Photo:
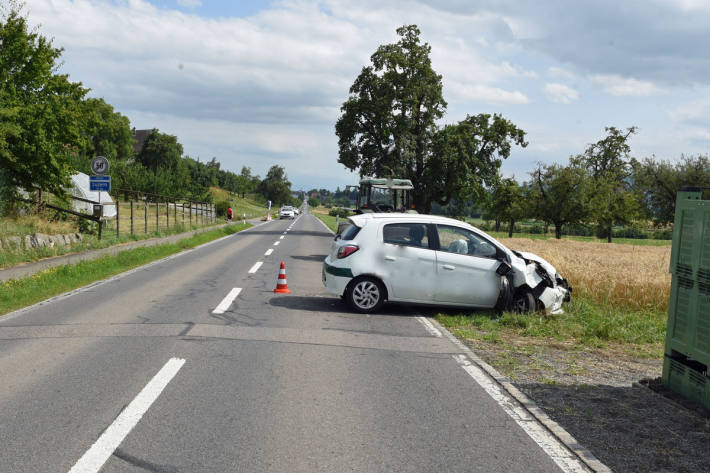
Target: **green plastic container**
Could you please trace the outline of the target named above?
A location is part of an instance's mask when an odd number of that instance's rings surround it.
[[[670,267],[672,279],[663,369],[663,383],[672,390],[690,399],[697,400],[710,410],[710,378],[708,378],[708,366],[710,366],[710,201],[700,199],[702,194],[700,189],[684,188],[677,196]]]

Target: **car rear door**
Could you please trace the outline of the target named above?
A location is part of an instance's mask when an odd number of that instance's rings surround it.
[[[495,247],[478,235],[468,229],[447,225],[435,225],[440,246],[436,252],[436,281],[433,299],[437,302],[470,305],[485,308],[494,307],[500,294],[500,277],[496,272],[500,262],[496,257]]]
[[[398,222],[385,224],[381,227],[380,236],[382,243],[382,251],[380,257],[380,263],[384,279],[390,290],[389,298],[393,300],[401,300],[431,302],[433,296],[436,273],[436,254],[430,244],[429,226],[425,223],[413,222]]]

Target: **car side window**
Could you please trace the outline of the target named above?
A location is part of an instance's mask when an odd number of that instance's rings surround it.
[[[486,240],[473,232],[466,229],[452,226],[442,225],[436,225],[440,243],[440,251],[465,255],[493,258],[496,257],[497,252],[496,247]]]
[[[424,248],[429,248],[429,241],[426,224],[416,223],[397,223],[393,224],[386,224],[383,228],[383,241],[387,243],[405,246],[410,246]]]

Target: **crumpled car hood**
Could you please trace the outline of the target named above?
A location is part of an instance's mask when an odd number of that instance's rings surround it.
[[[515,288],[527,284],[534,292],[536,299],[541,302],[547,314],[560,314],[564,312],[562,308],[562,303],[569,300],[571,289],[564,278],[558,274],[555,268],[547,261],[543,258],[533,253],[519,251],[515,251],[514,254],[525,261],[525,265],[524,270],[517,265],[512,264],[515,269],[516,265],[520,276],[515,278]],[[538,271],[538,267],[543,270],[547,277],[543,278]]]

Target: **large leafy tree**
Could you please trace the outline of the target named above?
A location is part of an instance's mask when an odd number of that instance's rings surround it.
[[[256,190],[269,200],[271,200],[274,206],[291,203],[291,184],[288,180],[283,167],[274,164],[269,170],[264,180],[259,183]]]
[[[668,225],[674,221],[677,192],[684,186],[696,186],[710,188],[710,161],[707,156],[681,156],[679,160],[672,162],[668,160],[659,160],[655,158],[646,158],[641,161],[632,159],[631,163],[633,188],[640,194],[648,216],[653,220],[656,225]]]
[[[0,166],[3,170],[3,179],[7,186],[29,188],[36,186],[60,195],[65,195],[64,187],[68,185],[71,172],[71,157],[78,152],[84,142],[81,130],[81,102],[87,92],[80,83],[69,81],[68,76],[58,73],[61,48],[55,48],[51,40],[29,29],[27,19],[22,16],[20,4],[13,2],[0,12]]]
[[[427,162],[430,157],[431,139],[436,130],[435,121],[443,116],[447,105],[442,95],[441,77],[433,70],[429,56],[431,48],[427,43],[422,44],[419,39],[420,31],[414,24],[396,29],[400,39],[396,44],[381,45],[371,57],[372,65],[364,67],[350,89],[350,96],[341,108],[342,114],[336,125],[336,133],[339,139],[339,161],[349,169],[359,171],[361,175],[409,178],[415,185],[415,204],[421,206],[425,199],[421,189]]]
[[[104,156],[110,159],[125,160],[131,157],[133,153],[133,139],[128,118],[118,112],[114,111],[113,107],[100,98],[89,98],[83,102],[83,127],[82,131],[86,138],[85,156],[90,159],[96,156]]]
[[[482,115],[470,116],[457,124],[438,129],[435,122],[444,116],[447,104],[442,96],[442,77],[433,70],[430,58],[431,47],[419,39],[420,31],[415,24],[396,29],[400,39],[397,43],[380,46],[371,57],[372,65],[364,67],[351,87],[349,97],[340,109],[342,113],[336,124],[335,130],[339,140],[339,162],[349,169],[359,171],[361,176],[394,177],[411,179],[414,185],[414,204],[421,211],[428,212],[433,201],[446,206],[452,199],[464,200],[484,186],[497,172],[501,159],[509,155],[511,141],[524,146],[524,133],[499,116]]]
[[[176,136],[160,133],[157,129],[153,129],[146,139],[141,150],[137,156],[137,161],[141,163],[147,168],[153,170],[160,168],[168,170],[174,170],[179,166],[183,152],[183,147],[178,141]]]
[[[628,142],[631,136],[638,130],[633,126],[625,130],[621,130],[614,127],[606,127],[607,136],[588,146],[584,153],[572,159],[574,164],[585,168],[589,173],[594,184],[594,190],[590,195],[590,203],[591,219],[597,223],[609,242],[612,240],[612,227],[616,224],[627,224],[637,216],[640,205],[638,195],[631,188],[630,146]]]
[[[572,164],[564,167],[560,165],[554,164],[552,165],[539,165],[537,170],[531,173],[532,181],[530,188],[530,197],[534,206],[532,212],[539,219],[554,225],[556,238],[561,239],[563,226],[583,222],[589,211],[588,198],[591,182],[585,169],[579,166]]]
[[[495,185],[487,202],[487,206],[486,213],[494,218],[496,222],[496,231],[498,231],[499,223],[502,221],[508,222],[508,236],[512,237],[516,221],[518,221],[526,216],[529,212],[528,195],[526,195],[527,188],[518,184],[514,178],[503,178]]]
[[[421,209],[427,213],[430,209],[430,202],[434,201],[442,205],[448,204],[452,199],[465,200],[473,198],[478,201],[482,201],[485,187],[491,187],[499,181],[499,171],[502,161],[510,155],[512,144],[528,146],[524,139],[525,133],[511,122],[498,115],[479,114],[469,117],[455,125],[447,125],[435,133],[432,148],[423,177],[419,182],[419,191],[423,198]]]

